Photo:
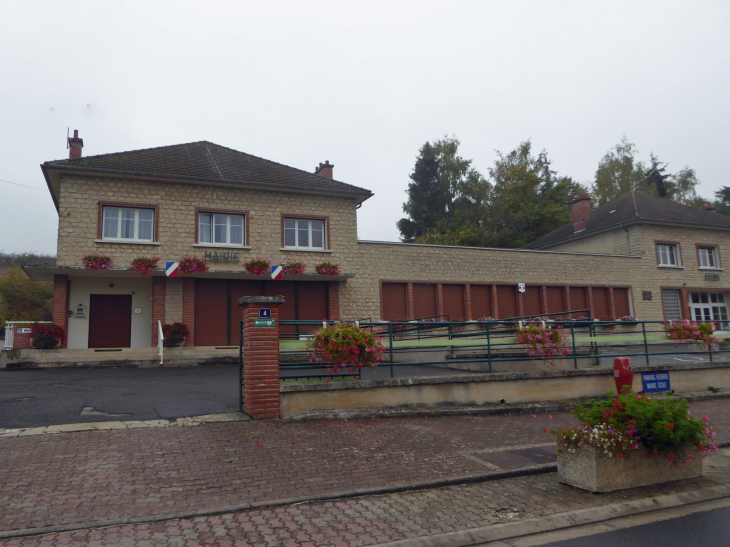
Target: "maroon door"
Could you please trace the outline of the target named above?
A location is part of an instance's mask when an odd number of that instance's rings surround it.
[[[228,346],[228,313],[227,309],[228,287],[226,280],[220,279],[195,279],[195,346]]]
[[[382,283],[382,299],[381,303],[382,311],[382,319],[385,321],[405,321],[408,319],[407,308],[407,283]]]
[[[132,295],[90,295],[88,348],[130,348],[131,341]]]

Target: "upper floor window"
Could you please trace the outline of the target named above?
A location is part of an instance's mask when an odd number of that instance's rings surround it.
[[[199,225],[198,242],[224,245],[239,246],[243,246],[245,240],[244,225],[245,227],[244,215],[240,215],[213,213],[199,213]]]
[[[318,219],[306,219],[284,218],[284,246],[289,248],[316,249],[325,250],[325,221]]]
[[[109,240],[153,241],[155,215],[153,209],[143,209],[103,206],[103,226],[102,239]]]
[[[719,265],[717,249],[716,247],[708,246],[698,246],[698,254],[699,264],[701,268],[708,268],[715,269],[719,268]]]
[[[680,266],[677,245],[675,244],[657,244],[657,249],[658,263],[662,266],[672,266],[676,267]]]

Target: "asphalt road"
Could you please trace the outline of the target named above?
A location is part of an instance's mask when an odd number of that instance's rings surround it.
[[[709,511],[697,513],[669,520],[665,520],[618,530],[553,543],[545,544],[544,547],[702,547],[727,547],[730,543],[730,508],[726,507]]]
[[[238,411],[238,365],[224,366],[129,368],[99,368],[20,370],[0,370],[0,428],[32,427],[83,422],[170,419],[206,414]],[[429,375],[463,374],[466,372],[447,369],[407,366],[399,366],[393,368],[397,378]],[[390,377],[390,367],[363,370],[363,379]]]
[[[203,414],[238,411],[238,374],[236,366],[192,367],[55,369],[37,370],[0,371],[0,428],[12,428],[113,420],[137,420],[170,419]]]

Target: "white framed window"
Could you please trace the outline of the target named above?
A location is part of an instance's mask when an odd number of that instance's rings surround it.
[[[245,222],[244,215],[213,213],[209,213],[199,212],[198,243],[202,244],[207,243],[218,245],[243,246],[245,241]]]
[[[671,266],[676,267],[680,266],[679,261],[677,246],[676,244],[657,244],[657,248],[658,262],[660,266]]]
[[[698,255],[700,268],[719,269],[719,264],[718,257],[716,248],[711,246],[699,246],[698,249]]]
[[[324,220],[316,219],[306,219],[284,218],[284,248],[292,248],[322,250],[326,249],[326,224]]]
[[[103,223],[102,240],[130,241],[153,241],[155,216],[153,209],[144,209],[104,206],[103,209]]]

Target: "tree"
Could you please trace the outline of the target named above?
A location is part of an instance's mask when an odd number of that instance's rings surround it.
[[[520,144],[518,148],[506,155],[499,153],[494,166],[488,170],[494,187],[494,193],[491,205],[489,223],[496,247],[521,247],[569,222],[571,217],[570,202],[579,195],[587,193],[588,189],[584,186],[574,182],[570,177],[560,177],[550,168],[551,163],[544,150],[535,157],[531,152],[531,144],[529,140]]]
[[[646,173],[643,164],[634,159],[637,152],[634,144],[629,142],[625,135],[619,143],[603,156],[600,162],[596,172],[592,190],[593,195],[599,206],[604,204],[628,192],[635,190],[644,183]]]
[[[696,187],[700,184],[694,170],[687,167],[674,174],[667,173],[667,164],[660,162],[657,156],[651,153],[649,166],[645,166],[642,162],[636,160],[637,151],[634,144],[628,142],[626,136],[602,158],[597,169],[592,190],[598,205],[602,205],[628,192],[635,190],[695,207],[702,207],[707,202],[696,195]]]
[[[544,151],[536,156],[532,155],[530,141],[522,142],[518,148],[506,155],[497,151],[498,159],[490,170],[488,180],[471,166],[471,160],[466,160],[458,155],[459,140],[446,138],[431,145],[438,158],[437,176],[444,186],[448,185],[450,195],[445,202],[445,214],[432,225],[426,227],[425,233],[415,236],[414,240],[420,243],[477,246],[518,247],[559,227],[570,220],[570,202],[579,194],[586,194],[588,189],[566,177],[557,177]],[[402,220],[398,228],[404,228]]]
[[[52,308],[53,289],[48,283],[36,282],[27,277],[19,268],[13,268],[5,275],[0,277],[0,294],[5,312],[11,320],[41,320],[44,313],[49,313]]]
[[[720,190],[715,192],[715,200],[713,204],[717,210],[717,212],[730,217],[730,186],[723,186]]]
[[[448,231],[455,217],[474,216],[476,211],[488,197],[488,191],[485,187],[483,177],[471,167],[471,162],[458,155],[459,140],[453,137],[445,137],[432,144],[428,142],[420,149],[407,191],[408,199],[403,205],[403,209],[409,218],[402,218],[397,224],[403,241],[411,242],[430,233]]]

